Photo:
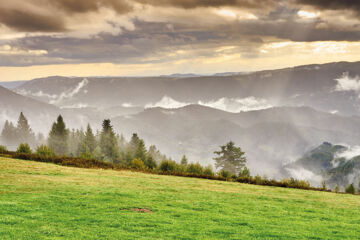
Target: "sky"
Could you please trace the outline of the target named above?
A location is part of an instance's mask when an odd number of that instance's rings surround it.
[[[338,61],[360,61],[360,1],[354,0],[194,0],[32,0],[0,0],[0,81],[26,80],[56,75],[69,76],[150,76],[178,73],[210,74],[220,72],[245,72],[266,69],[274,69],[316,63],[324,63]]]

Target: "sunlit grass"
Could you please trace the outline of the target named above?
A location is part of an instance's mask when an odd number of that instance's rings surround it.
[[[191,178],[145,174],[126,171],[99,170],[64,167],[51,164],[0,158],[0,239],[258,239],[358,239],[360,235],[360,196],[251,185]],[[134,209],[143,209],[147,212],[134,211]]]

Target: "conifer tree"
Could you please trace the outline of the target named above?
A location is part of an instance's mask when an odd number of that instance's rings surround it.
[[[61,115],[59,115],[56,122],[53,123],[52,128],[49,134],[48,142],[48,146],[52,149],[54,150],[55,154],[59,155],[63,155],[68,153],[68,145],[69,131],[66,127],[65,123]]]
[[[31,145],[35,145],[35,135],[32,130],[29,124],[27,119],[24,115],[23,112],[21,112],[18,119],[17,126],[17,134],[16,132],[17,137],[17,141],[20,143],[27,143]]]
[[[15,127],[12,122],[6,121],[3,128],[1,135],[1,139],[3,143],[4,144],[11,148],[13,148],[17,147],[17,132]]]
[[[135,132],[132,136],[132,137],[129,144],[130,147],[132,152],[135,153],[138,147],[140,140],[140,139],[136,133]]]
[[[83,140],[85,136],[84,132],[82,129],[78,130],[72,129],[72,130],[69,135],[68,145],[69,145],[68,153],[71,157],[72,156],[76,157],[80,155],[80,147]]]
[[[246,162],[245,153],[243,152],[242,151],[240,147],[236,147],[234,143],[235,142],[229,141],[226,145],[220,146],[221,150],[213,152],[218,156],[214,158],[215,162],[215,166],[221,170],[227,171],[231,173],[232,174],[238,175],[240,171],[244,168]]]
[[[135,158],[138,158],[141,159],[144,163],[146,159],[146,153],[147,153],[144,141],[141,139],[139,139],[137,147],[135,153]]]
[[[187,166],[186,165],[188,164],[188,160],[186,156],[187,155],[183,155],[182,159],[181,160],[181,165]]]
[[[97,146],[96,139],[95,135],[94,135],[91,127],[88,123],[86,132],[80,145],[80,147],[79,152],[82,153],[88,152],[92,154]]]
[[[103,121],[102,127],[102,131],[100,135],[100,145],[101,149],[106,161],[111,162],[115,162],[118,160],[119,156],[119,149],[116,136],[111,125],[111,120],[107,119]]]

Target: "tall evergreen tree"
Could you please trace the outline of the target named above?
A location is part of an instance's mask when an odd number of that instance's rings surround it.
[[[85,136],[83,129],[76,129],[78,130],[73,129],[72,130],[69,135],[68,144],[69,148],[68,149],[68,154],[75,157],[79,156],[80,152],[80,147],[83,140]]]
[[[1,135],[1,137],[2,143],[6,145],[10,148],[11,148],[15,149],[17,146],[17,132],[16,128],[13,124],[12,122],[6,121],[3,128]]]
[[[144,141],[141,139],[139,139],[137,147],[135,153],[135,158],[138,158],[141,159],[144,163],[146,159],[146,154],[147,152]]]
[[[140,139],[136,133],[135,132],[132,136],[132,137],[129,144],[130,147],[132,152],[135,153],[139,145]]]
[[[94,151],[97,146],[96,139],[95,135],[94,135],[90,125],[89,123],[87,126],[87,129],[82,141],[80,144],[79,149],[80,147],[79,152],[81,154],[87,153],[89,154],[93,154]]]
[[[226,145],[222,146],[220,146],[221,150],[220,151],[216,151],[213,153],[219,156],[214,158],[215,162],[215,166],[220,169],[237,175],[242,170],[245,165],[246,161],[245,154],[241,149],[240,147],[236,147],[234,143],[235,142],[229,141]]]
[[[186,156],[187,155],[183,155],[183,156],[181,160],[181,164],[185,166],[188,164],[188,160]]]
[[[69,131],[66,127],[65,123],[61,115],[59,115],[56,122],[53,123],[52,128],[49,134],[48,143],[49,147],[53,150],[54,150],[55,154],[59,155],[63,155],[68,153],[68,147]]]
[[[21,112],[18,119],[17,126],[17,135],[18,143],[27,143],[30,145],[34,146],[36,141],[35,135],[32,130],[29,124],[27,119],[24,115],[23,112]]]
[[[105,160],[111,162],[115,162],[118,160],[119,156],[119,149],[117,139],[115,134],[111,125],[111,120],[107,119],[103,121],[102,127],[102,131],[100,135],[100,145],[103,155],[105,156]]]

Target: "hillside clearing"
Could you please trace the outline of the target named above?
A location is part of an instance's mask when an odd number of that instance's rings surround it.
[[[0,239],[358,239],[360,235],[360,196],[251,185],[191,178],[145,174],[136,172],[72,168],[43,163],[0,158]]]

